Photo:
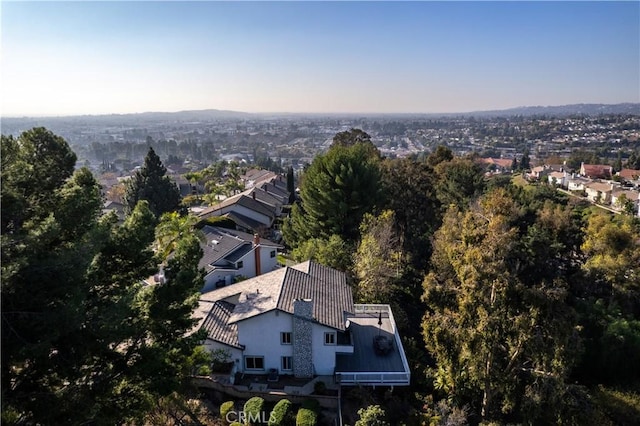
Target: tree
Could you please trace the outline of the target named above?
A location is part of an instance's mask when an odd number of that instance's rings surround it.
[[[462,209],[466,208],[469,203],[483,192],[485,185],[482,167],[470,159],[455,158],[450,161],[441,162],[435,167],[436,181],[435,186],[437,197],[441,204],[446,209],[449,205],[453,204]]]
[[[572,309],[566,304],[567,286],[563,279],[523,281],[516,258],[522,230],[517,225],[518,207],[503,189],[498,189],[482,198],[465,213],[451,207],[447,212],[442,227],[436,232],[432,260],[434,269],[425,278],[423,296],[428,308],[423,321],[423,332],[427,348],[437,362],[437,368],[434,372],[434,385],[459,402],[469,402],[480,407],[483,421],[500,420],[505,416],[519,416],[528,420],[551,421],[563,416],[563,400],[569,389],[566,381],[575,356],[575,319]]]
[[[386,414],[384,410],[378,405],[371,405],[365,408],[360,408],[357,413],[361,417],[356,421],[355,426],[389,426],[390,423],[386,421]]]
[[[149,207],[157,219],[166,212],[178,211],[180,204],[180,193],[178,188],[174,182],[166,175],[166,169],[152,148],[150,146],[144,164],[141,169],[136,171],[133,177],[127,181],[125,195],[125,205],[128,212],[132,212],[139,200],[145,200],[149,202]]]
[[[350,244],[343,240],[341,236],[334,234],[327,239],[317,238],[312,238],[303,242],[292,251],[292,257],[297,261],[313,260],[323,265],[336,269],[344,271],[350,270],[352,263],[352,252],[353,248]]]
[[[435,150],[427,157],[426,161],[429,166],[433,168],[439,164],[443,162],[448,162],[453,160],[454,156],[452,151],[447,147],[442,145],[438,145]]]
[[[326,154],[317,156],[303,176],[300,195],[302,205],[293,205],[290,218],[285,222],[283,231],[287,244],[295,248],[310,238],[328,239],[331,235],[336,234],[349,243],[355,241],[358,235],[358,227],[364,213],[372,211],[381,200],[380,191],[380,174],[377,157],[373,156],[369,147],[361,142],[349,147],[338,145],[332,147]]]
[[[295,201],[296,196],[295,191],[294,172],[292,167],[290,166],[287,170],[287,190],[289,193],[289,204],[293,204]]]
[[[530,161],[529,153],[528,149],[525,149],[521,158],[520,164],[520,168],[523,170],[527,170],[531,168]]]
[[[381,303],[388,302],[396,281],[402,274],[404,267],[404,262],[401,243],[395,230],[394,217],[394,212],[386,209],[378,216],[374,216],[369,213],[365,214],[360,227],[361,237],[354,258],[354,271],[358,280],[357,289],[357,294],[361,303]]]
[[[519,165],[518,162],[517,158],[514,155],[511,166],[511,170],[514,171],[518,170]]]
[[[71,175],[66,164],[70,151],[66,142],[44,131],[37,131],[55,141],[56,151],[43,151],[32,157],[31,142],[14,143],[11,138],[3,138],[3,151],[12,153],[2,158],[3,194],[2,212],[17,211],[16,204],[24,206],[22,217],[12,217],[2,232],[2,419],[21,418],[25,423],[52,424],[78,424],[98,421],[107,424],[130,422],[143,417],[155,399],[169,395],[183,387],[187,366],[200,335],[185,336],[193,324],[191,317],[203,279],[197,267],[201,253],[197,238],[190,234],[177,242],[174,254],[167,267],[168,284],[144,288],[141,281],[157,271],[157,260],[152,250],[156,219],[145,201],[139,202],[121,226],[113,213],[99,218],[102,203],[98,184],[88,169],[80,169]],[[49,161],[48,155],[60,159],[60,168],[51,163],[52,170],[69,173],[70,178],[57,178],[57,187],[45,189],[37,185],[38,174],[22,175],[24,159],[30,157],[33,165]],[[13,186],[16,182],[29,185],[28,197]],[[28,139],[35,133],[27,132],[18,139]]]
[[[394,211],[394,225],[397,229],[399,239],[402,244],[402,250],[407,253],[409,261],[418,274],[424,275],[430,254],[430,238],[439,226],[441,221],[440,202],[436,196],[436,177],[433,169],[427,163],[404,158],[406,159],[384,160],[381,164],[383,193],[386,194],[384,208]],[[418,282],[418,289],[421,293],[421,288]],[[448,158],[445,152],[442,157]]]

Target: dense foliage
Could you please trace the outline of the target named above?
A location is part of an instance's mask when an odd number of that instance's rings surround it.
[[[140,200],[146,200],[153,214],[158,218],[164,213],[178,210],[180,203],[180,193],[178,188],[174,182],[166,175],[167,170],[154,150],[150,147],[142,167],[136,171],[132,178],[127,183],[124,198],[125,204],[128,211],[132,211]]]
[[[197,267],[201,252],[197,238],[187,234],[176,240],[173,256],[167,263],[165,285],[144,286],[141,281],[156,272],[159,261],[151,249],[155,236],[155,218],[146,201],[137,203],[123,224],[118,224],[115,215],[100,216],[102,203],[98,184],[87,169],[74,170],[75,156],[64,140],[41,128],[22,133],[18,139],[2,136],[2,423],[75,424],[94,422],[114,424],[142,419],[158,399],[170,396],[185,385],[184,379],[194,364],[193,351],[201,337],[197,335],[185,336],[193,325],[191,313],[197,302],[197,293],[202,284],[202,276]]]

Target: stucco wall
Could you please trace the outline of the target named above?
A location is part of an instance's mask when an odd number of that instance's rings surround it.
[[[264,356],[264,371],[249,370],[245,370],[244,362],[241,360],[241,371],[248,373],[262,374],[266,372],[271,368],[277,368],[281,374],[292,374],[292,371],[281,371],[281,356],[293,356],[293,345],[284,345],[280,343],[280,332],[292,332],[292,316],[287,313],[274,310],[246,320],[238,322],[238,327],[239,343],[245,345],[244,356]]]

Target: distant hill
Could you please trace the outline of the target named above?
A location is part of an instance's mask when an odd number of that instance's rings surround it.
[[[575,104],[555,106],[526,106],[513,108],[502,110],[480,111],[470,112],[461,114],[469,116],[512,116],[516,115],[529,116],[539,115],[556,116],[581,115],[586,115],[591,116],[605,114],[629,114],[640,115],[640,103],[622,103],[618,104]]]

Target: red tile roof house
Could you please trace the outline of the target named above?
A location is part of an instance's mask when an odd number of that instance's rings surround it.
[[[581,163],[580,175],[593,179],[610,179],[613,174],[613,170],[612,166],[606,165],[597,165]]]
[[[203,344],[211,351],[226,350],[234,366],[224,382],[234,384],[235,373],[259,377],[267,374],[290,375],[299,379],[319,380],[343,386],[407,386],[410,381],[410,371],[390,306],[382,304],[370,305],[354,304],[351,289],[343,272],[310,261],[306,261],[202,294],[199,307],[194,317],[200,319],[196,329],[204,329],[207,336]],[[385,340],[384,351],[374,343],[378,340]]]
[[[640,170],[628,169],[623,169],[616,174],[619,176],[624,180],[627,181],[637,180],[640,179]]]

